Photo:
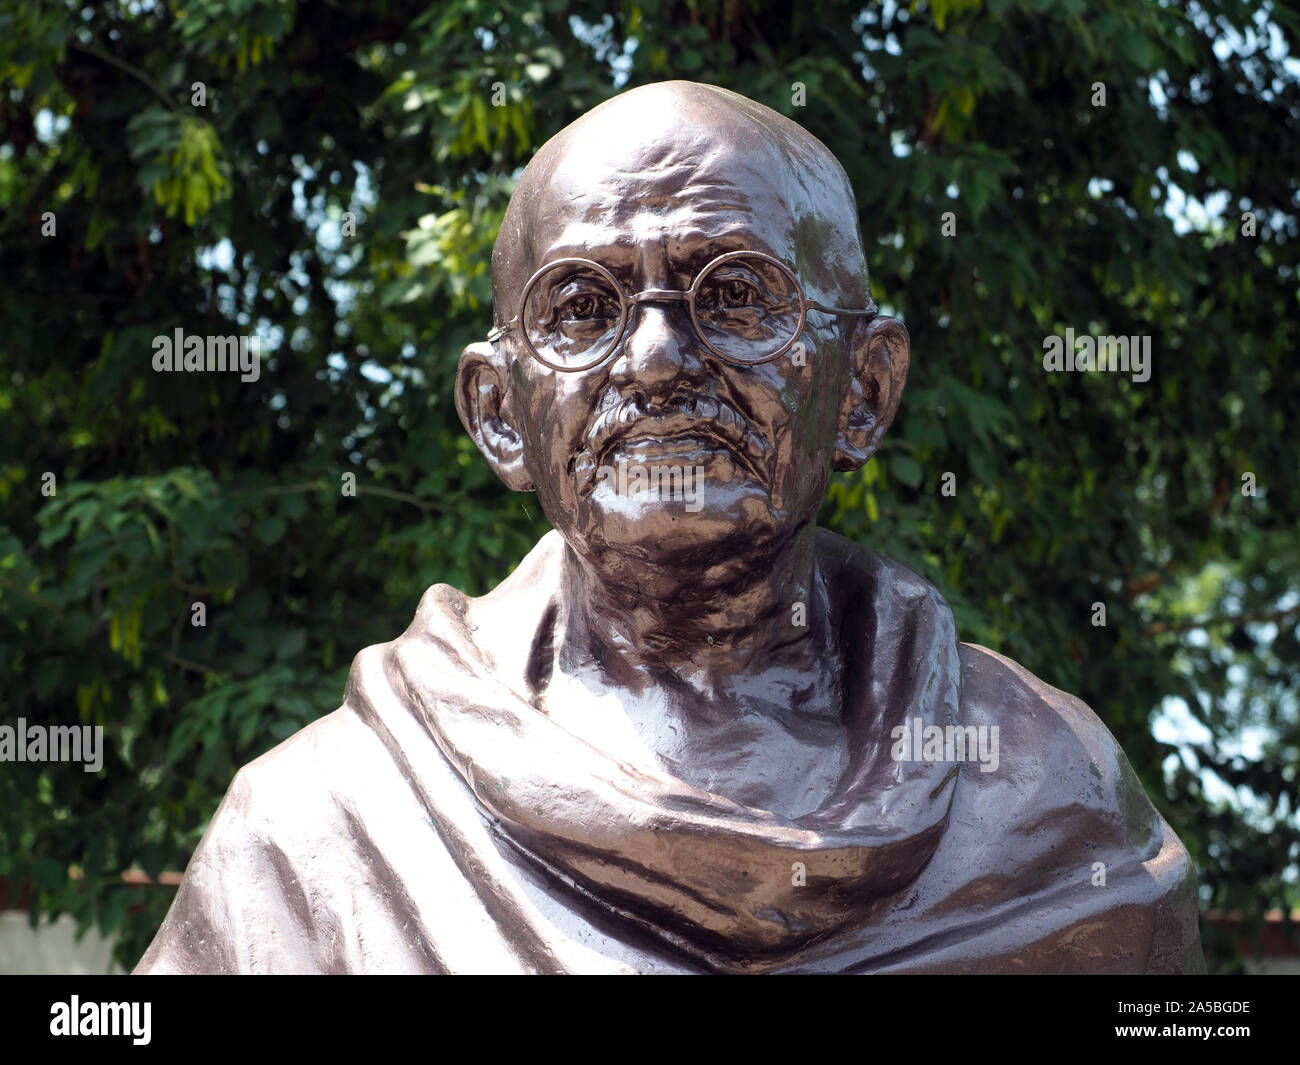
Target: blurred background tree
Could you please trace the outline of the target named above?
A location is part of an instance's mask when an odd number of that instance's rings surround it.
[[[32,915],[66,912],[119,937],[119,960],[132,966],[156,929],[173,893],[124,885],[122,871],[182,869],[236,769],[338,703],[352,654],[402,632],[428,584],[447,581],[477,595],[497,583],[547,528],[535,501],[499,487],[457,422],[450,389],[459,350],[490,327],[489,250],[518,170],[549,135],[621,88],[672,77],[717,82],[794,117],[842,159],[858,196],[877,300],[909,325],[915,356],[903,412],[879,457],[856,475],[836,475],[822,523],[915,566],[951,599],[964,639],[989,645],[1086,701],[1103,717],[1201,869],[1203,906],[1258,915],[1299,905],[1297,819],[1300,521],[1295,493],[1300,142],[1296,4],[1111,0],[933,0],[915,3],[491,0],[3,1],[0,5],[0,643],[3,723],[98,723],[106,729],[105,769],[16,763],[0,766],[0,877],[33,885]],[[258,334],[267,353],[260,378],[152,372],[152,337],[181,328],[194,335]],[[1069,326],[1081,333],[1152,337],[1152,377],[1044,373],[1042,339]],[[1222,969],[1239,961],[1207,924],[1206,948]]]

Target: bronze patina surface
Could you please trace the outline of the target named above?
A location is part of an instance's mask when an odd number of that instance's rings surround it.
[[[714,86],[675,82],[634,89],[591,111],[547,143],[524,171],[492,256],[496,329],[463,353],[455,393],[461,420],[508,487],[536,491],[553,529],[493,593],[474,600],[443,584],[429,589],[405,635],[356,656],[342,706],[240,771],[191,862],[173,908],[136,972],[1180,972],[1201,970],[1194,873],[1181,843],[1153,808],[1112,736],[1085,705],[989,650],[961,643],[943,596],[908,568],[814,526],[831,470],[854,470],[870,459],[899,408],[910,349],[902,323],[874,312],[854,198],[841,166],[818,140],[774,111]]]

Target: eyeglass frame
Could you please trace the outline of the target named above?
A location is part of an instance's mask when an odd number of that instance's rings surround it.
[[[627,330],[633,307],[646,302],[686,302],[696,337],[712,353],[730,365],[748,367],[766,364],[782,356],[794,346],[803,332],[809,310],[835,315],[865,316],[869,319],[877,317],[879,312],[873,301],[868,309],[853,309],[831,307],[808,298],[795,272],[779,259],[766,253],[741,249],[717,256],[698,271],[687,290],[649,288],[630,295],[609,269],[594,261],[580,257],[566,257],[544,264],[528,280],[521,295],[518,312],[510,322],[493,328],[487,335],[488,342],[493,343],[515,330],[534,286],[545,273],[557,266],[569,264],[593,267],[612,287],[620,300],[620,327],[606,350],[597,358],[578,366],[565,366],[552,363],[540,354],[525,329],[518,330],[531,355],[543,365],[557,372],[583,372],[603,363],[615,353]],[[695,297],[701,279],[724,262],[742,258],[761,260],[781,270],[791,280],[800,308],[798,323],[790,339],[777,351],[760,359],[744,360],[727,355],[709,342],[698,320]]]

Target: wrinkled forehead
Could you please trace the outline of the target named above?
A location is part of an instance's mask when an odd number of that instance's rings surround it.
[[[686,127],[650,113],[642,119],[589,124],[567,139],[555,156],[533,201],[526,250],[529,271],[563,255],[625,257],[666,252],[670,260],[685,259],[701,248],[717,246],[719,251],[745,246],[793,262],[797,241],[790,162],[778,148],[724,121],[708,129]]]

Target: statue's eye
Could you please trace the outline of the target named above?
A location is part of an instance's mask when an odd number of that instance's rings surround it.
[[[753,302],[754,287],[747,282],[737,279],[731,279],[723,283],[720,297],[722,302],[734,306],[744,305]]]
[[[583,324],[604,325],[619,318],[621,305],[617,294],[604,278],[580,271],[562,280],[550,290],[547,296],[547,319],[554,323],[567,323],[572,326]]]
[[[573,322],[593,321],[618,316],[617,306],[611,307],[612,300],[607,296],[591,293],[580,293],[569,296],[557,304],[557,312],[560,319]]]
[[[752,307],[765,302],[762,289],[751,279],[739,275],[711,277],[701,294],[701,298],[706,307],[721,309],[734,309]]]

